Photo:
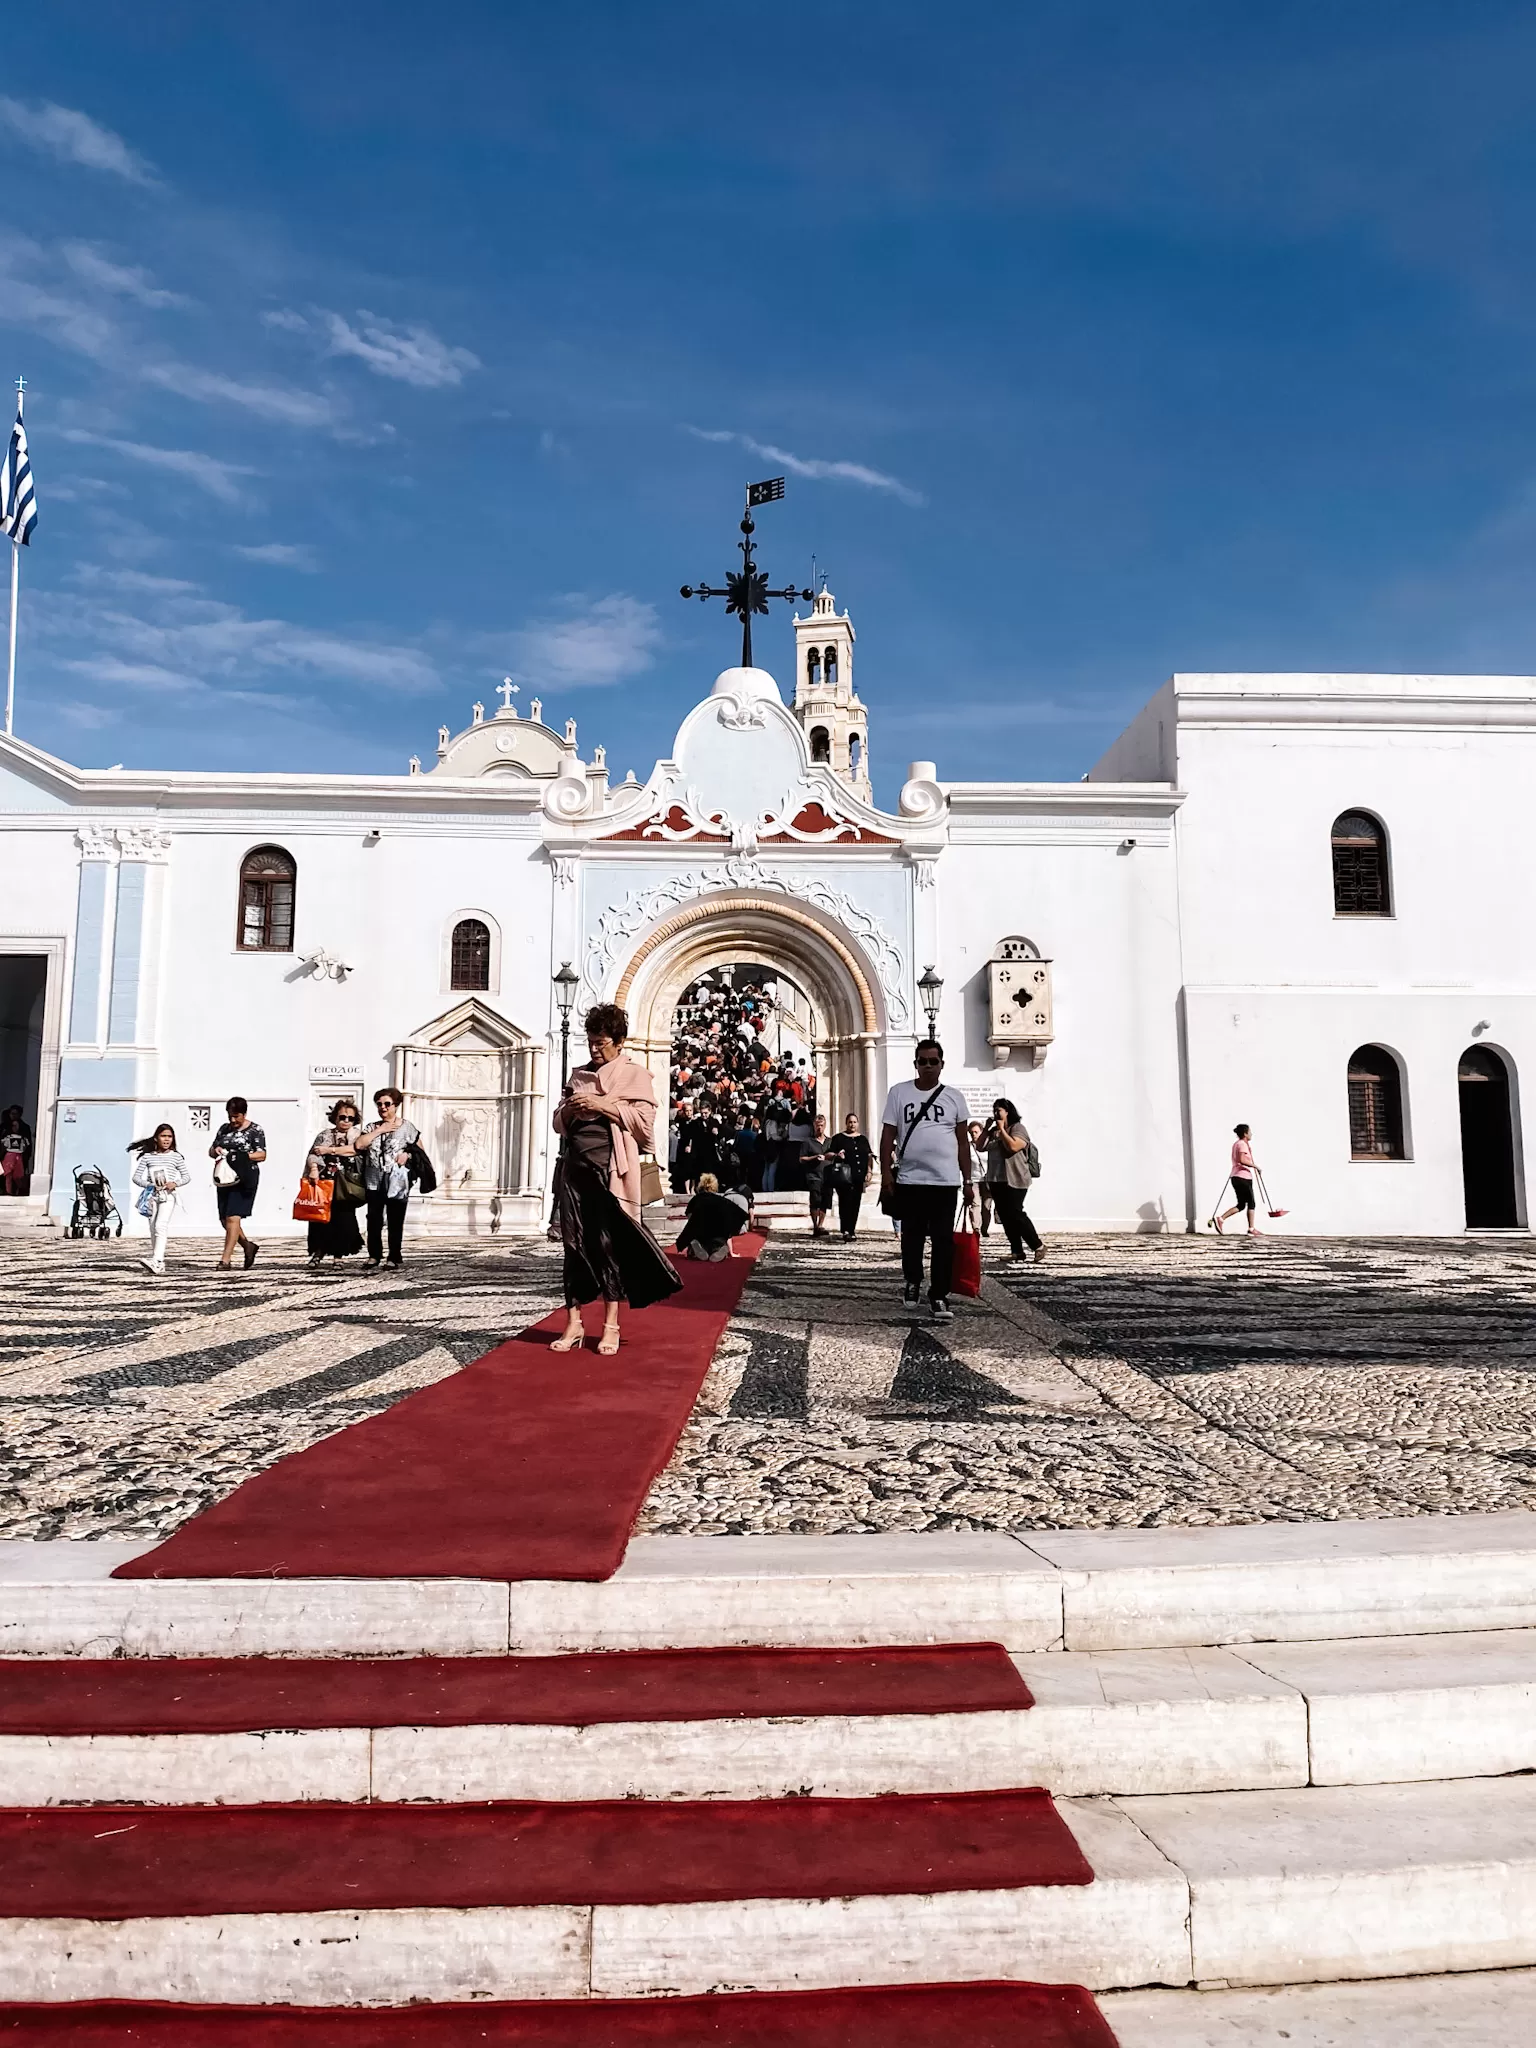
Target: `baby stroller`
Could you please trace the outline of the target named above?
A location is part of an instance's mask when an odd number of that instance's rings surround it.
[[[116,1206],[107,1177],[98,1166],[74,1168],[75,1195],[70,1220],[65,1232],[66,1237],[105,1239],[122,1234],[122,1218]]]

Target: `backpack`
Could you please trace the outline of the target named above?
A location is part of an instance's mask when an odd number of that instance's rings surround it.
[[[1032,1180],[1039,1179],[1041,1172],[1040,1157],[1038,1149],[1032,1138],[1026,1140],[1025,1154],[1027,1166]]]

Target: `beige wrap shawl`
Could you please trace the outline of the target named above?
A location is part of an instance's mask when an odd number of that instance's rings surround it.
[[[573,1093],[596,1092],[618,1111],[612,1123],[613,1161],[610,1173],[610,1190],[636,1222],[641,1221],[641,1155],[650,1149],[658,1107],[653,1078],[648,1068],[623,1054],[601,1066],[581,1066],[570,1075],[569,1087]],[[552,1122],[563,1137],[571,1098],[565,1097],[557,1108]]]

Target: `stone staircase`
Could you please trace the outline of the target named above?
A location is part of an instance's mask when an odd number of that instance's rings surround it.
[[[712,1802],[799,1812],[833,1799],[849,1830],[895,1835],[930,1800],[955,1797],[977,1823],[1026,1786],[1048,1788],[1094,1882],[933,1883],[931,1851],[896,1863],[878,1888],[790,1893],[743,1868],[709,1896],[589,1904],[407,1905],[379,1911],[305,1900],[263,1915],[209,1901],[200,1912],[14,1916],[0,1924],[0,1998],[41,2003],[101,1997],[398,2004],[407,2000],[605,1998],[1020,1979],[1088,1985],[1123,2048],[1427,2043],[1536,2039],[1536,1516],[1512,1514],[1373,1523],[982,1536],[640,1539],[606,1583],[111,1581],[111,1567],[147,1544],[0,1544],[0,1655],[72,1662],[81,1686],[105,1687],[126,1658],[565,1658],[686,1647],[1003,1643],[1035,1703],[959,1710],[696,1714],[600,1721],[572,1713],[425,1725],[373,1705],[321,1728],[254,1724],[184,1734],[148,1725],[70,1733],[68,1713],[0,1736],[0,1806],[33,1808],[34,1839],[162,1827],[215,1874],[220,1834],[259,1814],[374,1815],[368,1826],[410,1834],[413,1815],[482,1812],[517,1802],[628,1803],[629,1825],[676,1801],[679,1827],[704,1828]]]

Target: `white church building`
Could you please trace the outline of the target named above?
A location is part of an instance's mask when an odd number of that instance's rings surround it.
[[[572,1032],[591,1000],[621,1001],[664,1100],[674,1005],[703,971],[764,962],[804,997],[824,1108],[873,1120],[934,1012],[953,1080],[982,1112],[999,1093],[1018,1103],[1043,1156],[1031,1207],[1043,1230],[1179,1231],[1202,1226],[1222,1191],[1234,1123],[1246,1120],[1286,1232],[1445,1234],[1527,1227],[1520,1078],[1536,1073],[1536,955],[1516,906],[1536,898],[1536,850],[1519,825],[1536,766],[1536,678],[1317,674],[1177,674],[1080,782],[950,782],[936,761],[913,762],[891,813],[871,797],[868,716],[853,689],[854,629],[825,590],[796,625],[794,704],[762,669],[725,670],[645,782],[610,783],[603,749],[503,697],[400,776],[78,770],[15,739],[0,739],[0,1108],[18,1101],[37,1138],[31,1193],[0,1210],[67,1216],[76,1166],[100,1164],[128,1212],[126,1144],[169,1120],[195,1167],[183,1228],[214,1231],[214,1189],[196,1167],[229,1094],[245,1095],[270,1144],[253,1234],[284,1230],[308,1142],[334,1097],[398,1082],[439,1173],[439,1193],[412,1206],[412,1228],[448,1233],[541,1228],[552,1165],[550,1110],[560,1082],[562,968],[574,976]]]

